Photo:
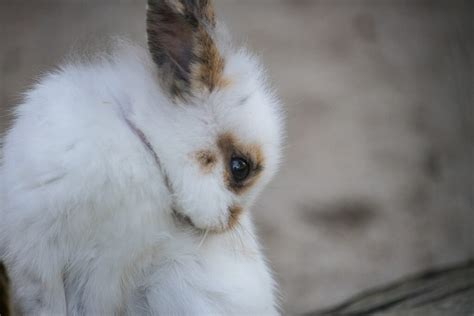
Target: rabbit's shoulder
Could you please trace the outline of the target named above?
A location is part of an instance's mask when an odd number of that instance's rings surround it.
[[[80,192],[93,194],[110,184],[124,184],[123,178],[130,178],[131,171],[135,179],[149,175],[149,169],[153,163],[143,146],[131,132],[124,120],[121,106],[128,102],[127,90],[114,75],[114,68],[96,65],[70,65],[44,77],[26,96],[24,101],[16,110],[16,120],[5,139],[4,146],[4,165],[6,186],[23,188],[30,191],[36,191],[61,186],[62,196],[71,196],[67,192]]]

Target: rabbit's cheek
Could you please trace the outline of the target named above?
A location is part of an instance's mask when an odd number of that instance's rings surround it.
[[[202,157],[207,163],[203,165],[198,164],[195,161],[193,166],[187,165],[191,168],[185,168],[179,176],[173,179],[181,179],[175,182],[174,191],[173,207],[176,212],[188,218],[191,225],[199,229],[215,231],[224,229],[228,224],[230,215],[229,207],[235,203],[231,193],[225,189],[219,176],[221,171],[220,164],[205,155],[207,157]]]
[[[190,194],[190,190],[186,195],[182,193],[177,195],[177,199],[173,208],[174,215],[180,224],[189,226],[201,230],[207,230],[216,233],[221,233],[231,229],[238,225],[242,214],[245,208],[242,203],[242,198],[236,199],[232,194],[222,187],[222,184],[217,187],[214,182],[214,186],[208,186],[198,194]],[[213,178],[212,174],[201,176],[205,179],[206,177]],[[179,195],[187,198],[179,199]],[[216,169],[216,172],[220,171]]]

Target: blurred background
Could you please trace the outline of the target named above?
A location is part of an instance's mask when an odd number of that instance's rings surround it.
[[[474,257],[474,82],[473,73],[474,29],[474,6],[471,1],[451,1],[247,0],[214,0],[218,14],[227,24],[237,40],[245,43],[262,57],[287,109],[288,134],[285,159],[280,172],[253,209],[264,246],[280,286],[285,314],[297,314],[332,305],[364,289],[391,281],[410,273],[463,261]],[[9,123],[9,109],[21,100],[21,93],[43,74],[72,55],[101,45],[117,34],[145,45],[145,0],[0,0],[0,128],[3,132]]]

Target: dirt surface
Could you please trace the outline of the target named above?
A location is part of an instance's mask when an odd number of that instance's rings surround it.
[[[254,212],[267,254],[280,284],[285,314],[296,314],[326,307],[342,300],[361,290],[393,280],[405,274],[464,260],[474,256],[474,179],[473,46],[473,6],[466,2],[369,1],[249,0],[215,0],[220,13],[237,39],[246,41],[250,47],[261,55],[287,107],[288,117],[288,133],[285,162],[279,174],[257,203]],[[43,73],[64,60],[75,51],[83,52],[102,44],[110,36],[121,35],[144,44],[144,1],[68,0],[0,0],[0,126],[7,126],[9,108],[21,100],[21,93]]]

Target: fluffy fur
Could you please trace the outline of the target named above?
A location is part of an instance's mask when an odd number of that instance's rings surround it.
[[[217,28],[212,38],[224,62],[221,77],[229,79],[229,84],[211,90],[196,84],[187,98],[175,98],[168,92],[163,70],[156,64],[148,50],[122,43],[111,56],[98,58],[91,62],[71,63],[46,76],[27,94],[24,102],[16,110],[16,121],[4,139],[3,161],[0,167],[0,255],[9,269],[14,305],[18,313],[28,315],[93,315],[132,314],[177,315],[277,315],[275,285],[256,238],[249,208],[258,193],[276,171],[279,158],[283,130],[281,108],[266,85],[259,63],[247,51],[233,49]],[[227,183],[229,160],[220,152],[218,141],[222,135],[231,135],[244,149],[258,148],[262,164],[259,176],[240,191],[231,190]],[[212,165],[203,171],[202,160],[195,158],[202,152],[210,153]],[[231,215],[235,209],[239,209],[238,218]]]

